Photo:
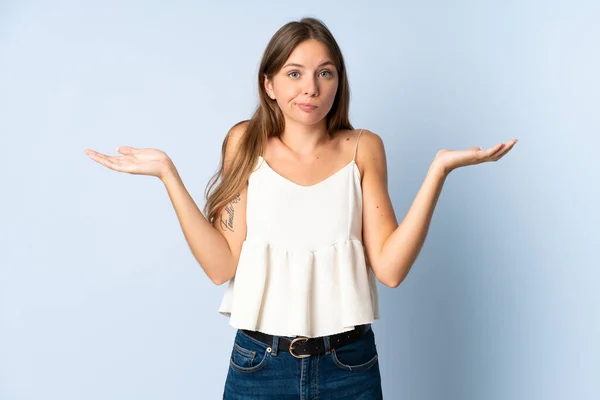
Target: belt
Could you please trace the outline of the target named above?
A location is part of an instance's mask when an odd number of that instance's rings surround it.
[[[297,358],[306,358],[312,355],[321,354],[326,352],[324,341],[324,337],[318,337],[312,338],[297,336],[294,338],[288,338],[280,335],[278,343],[278,351],[288,351],[293,356]],[[330,349],[335,349],[355,341],[370,329],[370,324],[356,325],[353,330],[336,334],[329,336]],[[247,335],[269,346],[272,345],[274,336],[263,332],[247,330],[241,330]]]

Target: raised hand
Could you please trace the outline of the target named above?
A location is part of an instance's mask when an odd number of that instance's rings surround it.
[[[123,156],[109,156],[90,149],[84,150],[85,154],[91,159],[108,168],[120,172],[124,172],[132,174],[155,176],[162,179],[173,167],[173,163],[166,153],[160,150],[148,148],[139,149],[127,146],[120,146],[117,150]]]
[[[443,149],[438,152],[434,160],[434,164],[442,169],[447,174],[456,168],[498,160],[508,153],[514,146],[518,140],[514,139],[506,143],[500,143],[489,149],[483,149],[480,147],[475,147],[465,150],[459,150]]]

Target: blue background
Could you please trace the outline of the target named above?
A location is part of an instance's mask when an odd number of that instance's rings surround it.
[[[390,193],[399,222],[406,214],[438,149],[489,146],[518,137],[518,145],[502,160],[456,170],[447,178],[424,248],[405,281],[396,290],[380,285],[381,319],[374,324],[386,399],[589,400],[600,398],[599,224],[600,32],[600,4],[595,1],[414,1],[246,2],[5,1],[0,2],[0,349],[0,400],[41,399],[220,399],[235,331],[217,311],[226,286],[213,285],[190,253],[163,185],[156,178],[121,174],[104,168],[84,156],[85,147],[115,156],[118,145],[161,148],[174,160],[190,193],[202,208],[205,185],[218,166],[223,136],[233,124],[250,116],[256,103],[255,76],[262,51],[275,31],[286,22],[306,16],[320,17],[331,28],[346,58],[352,92],[351,120],[355,127],[373,130],[383,138],[388,156]]]

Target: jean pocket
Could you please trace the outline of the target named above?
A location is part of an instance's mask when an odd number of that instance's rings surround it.
[[[270,355],[271,349],[269,346],[263,344],[259,344],[241,332],[237,332],[230,359],[230,364],[232,368],[239,372],[250,373],[255,372],[263,368],[266,364]]]
[[[378,354],[372,329],[369,329],[361,338],[349,344],[343,346],[336,349],[332,349],[331,355],[334,363],[338,368],[349,371],[360,371],[368,369],[377,363],[378,359]]]

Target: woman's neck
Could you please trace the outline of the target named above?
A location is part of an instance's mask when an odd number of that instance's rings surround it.
[[[328,131],[327,131],[325,123],[321,123],[310,126],[297,124],[290,124],[286,123],[286,129],[279,135],[279,139],[291,152],[300,157],[312,156],[320,149],[329,145],[332,139]]]

